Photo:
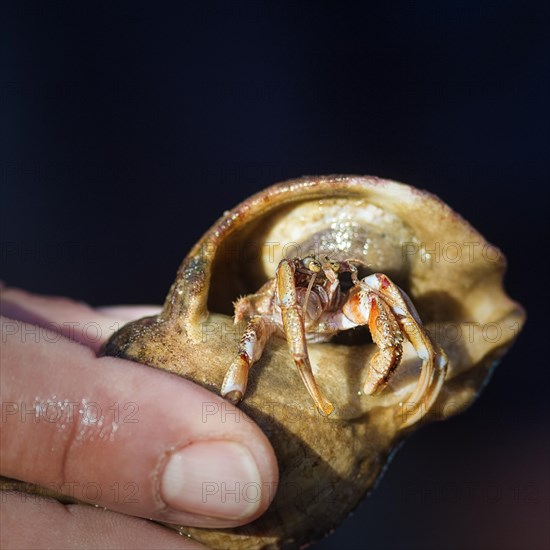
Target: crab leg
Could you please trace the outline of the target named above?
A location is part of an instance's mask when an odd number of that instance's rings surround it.
[[[424,328],[417,312],[409,297],[383,274],[373,274],[360,281],[360,286],[376,294],[390,307],[401,330],[413,346],[422,363],[421,373],[416,387],[408,401],[414,405],[404,425],[411,425],[415,420],[416,412],[424,405],[426,413],[431,407],[438,395],[444,380],[447,366],[447,359],[444,353],[438,346],[434,347],[430,338]]]
[[[287,260],[282,260],[278,267],[276,276],[277,290],[277,304],[281,310],[283,327],[290,353],[297,367],[303,382],[319,410],[325,415],[330,415],[334,407],[321,393],[315,381],[308,355],[302,307],[297,300],[293,264]]]
[[[246,390],[249,370],[255,362],[257,362],[262,355],[264,349],[267,342],[275,330],[275,325],[266,321],[262,316],[254,316],[248,324],[241,338],[237,356],[230,366],[224,378],[221,389],[221,395],[234,404],[239,403],[242,399]]]

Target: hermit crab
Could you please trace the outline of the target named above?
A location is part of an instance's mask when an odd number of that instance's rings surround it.
[[[170,527],[213,548],[259,549],[300,547],[323,536],[340,523],[374,486],[394,449],[403,438],[425,423],[451,416],[471,405],[496,364],[517,336],[524,322],[524,310],[507,296],[501,287],[505,264],[503,254],[435,196],[414,187],[374,177],[330,176],[301,178],[269,187],[227,212],[211,227],[183,260],[160,315],[131,322],[113,335],[102,352],[161,368],[190,379],[233,402],[262,428],[275,448],[281,477],[273,503],[265,514],[247,526],[216,531],[175,525]],[[217,399],[208,406],[218,408],[227,401]]]
[[[377,273],[358,280],[358,266],[368,267],[359,260],[338,261],[324,254],[319,259],[309,256],[303,259],[281,259],[275,277],[269,281],[255,294],[240,298],[235,305],[235,323],[246,317],[250,320],[240,342],[238,355],[225,376],[221,391],[222,395],[236,404],[241,400],[246,388],[249,369],[260,357],[270,337],[278,332],[287,339],[290,352],[305,386],[322,414],[330,415],[334,407],[321,393],[315,381],[307,350],[307,341],[326,342],[340,331],[367,325],[379,350],[371,359],[363,393],[370,395],[384,387],[401,360],[405,336],[411,342],[422,362],[420,381],[410,401],[414,403],[425,403],[425,410],[429,410],[440,392],[447,366],[447,359],[440,347],[432,343],[409,297],[384,274]],[[346,290],[342,281],[344,275],[350,275],[351,287]]]

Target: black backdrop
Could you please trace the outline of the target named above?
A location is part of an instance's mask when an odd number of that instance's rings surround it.
[[[223,211],[268,184],[305,174],[353,173],[372,174],[407,182],[437,194],[503,250],[508,259],[507,290],[527,307],[530,321],[517,344],[496,371],[481,400],[460,417],[422,429],[399,451],[378,489],[336,533],[317,548],[546,548],[550,547],[548,394],[547,317],[541,310],[549,295],[544,286],[548,243],[549,93],[548,2],[468,1],[459,2],[285,3],[184,3],[16,2],[2,4],[1,31],[2,52],[0,120],[1,214],[1,276],[7,283],[43,293],[66,295],[95,304],[161,302],[186,251]]]

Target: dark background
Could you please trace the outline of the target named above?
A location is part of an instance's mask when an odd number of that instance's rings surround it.
[[[9,284],[42,293],[65,295],[94,304],[161,302],[186,251],[223,211],[269,184],[305,174],[353,173],[372,174],[413,184],[437,194],[504,251],[509,261],[507,291],[528,308],[529,322],[518,342],[499,367],[481,399],[466,414],[421,430],[399,451],[375,494],[333,535],[315,548],[438,548],[541,549],[550,547],[548,318],[541,306],[548,303],[546,266],[548,243],[549,106],[550,87],[548,2],[472,1],[453,2],[291,3],[227,3],[186,6],[166,3],[28,2],[2,3],[0,36],[2,45],[0,122],[1,236],[2,278]]]

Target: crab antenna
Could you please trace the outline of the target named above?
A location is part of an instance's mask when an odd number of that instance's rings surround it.
[[[303,312],[304,316],[306,315],[309,298],[312,288],[313,285],[316,278],[317,273],[313,273],[312,278],[311,278],[307,288],[304,302],[303,307]]]

